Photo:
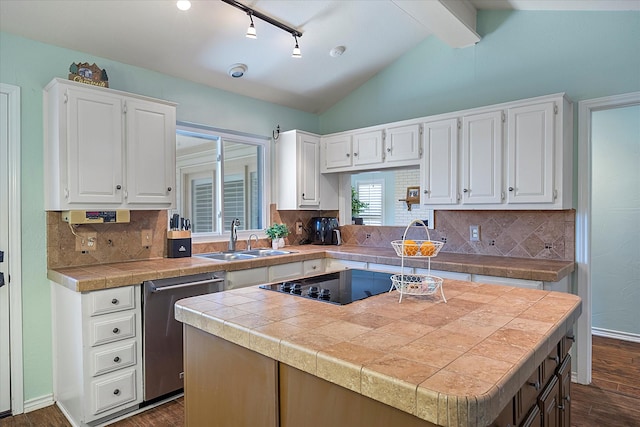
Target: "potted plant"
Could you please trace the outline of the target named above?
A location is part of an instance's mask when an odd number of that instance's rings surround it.
[[[370,205],[359,200],[357,191],[352,185],[351,190],[351,203],[352,219],[352,223],[358,225],[363,225],[363,219],[357,216]]]
[[[290,233],[285,223],[277,224],[279,223],[275,223],[268,227],[265,231],[266,235],[272,240],[272,248],[277,249],[285,246],[284,238]]]

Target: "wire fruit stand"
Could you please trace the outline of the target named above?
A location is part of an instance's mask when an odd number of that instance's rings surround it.
[[[403,295],[420,295],[418,296],[432,295],[439,291],[443,301],[447,303],[442,287],[443,279],[439,277],[431,275],[431,258],[438,254],[445,243],[431,240],[427,226],[420,220],[414,220],[407,226],[403,235],[402,240],[393,240],[391,244],[397,255],[401,257],[401,273],[391,276],[392,284],[389,292],[395,289],[400,293],[399,303],[402,302]],[[405,258],[427,258],[428,262],[427,274],[405,274]],[[422,226],[426,232],[427,240],[410,240],[406,239],[406,235],[414,224]]]

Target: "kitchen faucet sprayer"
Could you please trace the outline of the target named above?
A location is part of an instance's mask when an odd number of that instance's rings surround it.
[[[236,217],[231,223],[231,227],[230,238],[228,248],[229,251],[235,251],[236,249],[237,235],[237,227],[240,226],[240,220]]]

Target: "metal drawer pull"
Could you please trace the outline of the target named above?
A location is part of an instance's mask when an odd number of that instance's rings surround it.
[[[529,382],[528,384],[533,387],[534,387],[536,391],[540,390],[540,382],[538,381],[534,381],[536,382]]]
[[[180,288],[193,286],[213,283],[217,283],[224,282],[225,278],[214,278],[216,279],[193,282],[186,283],[177,285],[161,287],[156,287],[155,285],[151,285],[151,289],[152,293],[165,291]]]
[[[116,363],[119,363],[121,359],[119,358],[121,357],[117,356],[112,360]]]
[[[557,365],[559,362],[559,357],[557,356],[549,356],[548,359],[551,360],[553,360]]]
[[[111,301],[111,302],[113,305],[117,305],[119,302],[120,301],[116,298],[113,298]]]
[[[119,328],[115,327],[117,328],[114,328],[112,332],[115,334],[118,334],[120,332]]]
[[[567,339],[573,342],[575,342],[575,336],[571,335],[565,337],[567,338]]]
[[[120,390],[119,389],[115,389],[113,392],[114,395],[118,396],[120,394]]]

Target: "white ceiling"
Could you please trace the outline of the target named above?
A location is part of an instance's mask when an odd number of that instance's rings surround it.
[[[420,2],[400,0],[239,0],[244,4],[304,33],[299,42],[303,58],[292,58],[293,36],[254,17],[258,38],[254,40],[244,37],[250,20],[244,12],[218,0],[193,0],[191,9],[185,12],[178,10],[174,0],[0,0],[0,30],[28,38],[160,72],[165,74],[312,113],[324,111],[432,34],[444,39],[450,37],[437,25],[443,21],[429,23],[428,15],[435,5],[450,3],[444,10],[455,20],[461,13],[450,6],[461,0],[425,0]],[[463,14],[473,15],[475,8],[625,10],[640,10],[640,0],[471,0]],[[235,80],[227,74],[230,65],[243,62],[249,68],[244,77]],[[474,34],[475,18],[462,19],[461,31]],[[342,57],[330,57],[329,50],[340,45],[347,47]],[[66,70],[60,70],[59,75],[65,75]]]

